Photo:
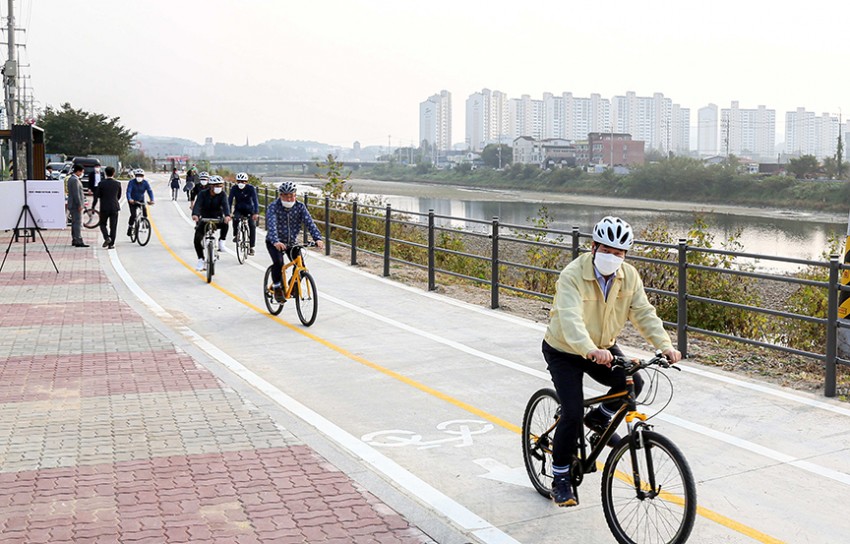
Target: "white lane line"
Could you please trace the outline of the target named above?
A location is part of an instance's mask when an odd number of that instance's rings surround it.
[[[655,417],[690,431],[763,456],[789,464],[811,473],[826,477],[838,482],[850,485],[850,475],[829,469],[759,445],[674,416],[661,413]],[[328,295],[323,293],[322,298],[360,314],[405,331],[447,346],[462,352],[519,372],[551,382],[549,374],[497,356],[486,353],[466,345],[422,330]],[[783,393],[780,397],[818,408],[823,408],[820,404],[833,409],[830,405],[782,392],[777,392],[762,386],[759,390],[769,394]],[[726,378],[703,371],[682,366],[686,370],[711,378]],[[585,386],[585,392],[598,395],[604,392]],[[747,386],[751,384],[730,378],[728,380],[737,385]],[[252,261],[247,262],[252,266],[264,272],[265,268]],[[843,409],[832,410],[841,414]]]
[[[247,368],[188,327],[181,325],[173,327],[175,330],[257,390],[263,393],[275,402],[312,426],[401,487],[484,543],[501,544],[521,544],[488,522],[399,465],[395,462],[314,411],[289,396]],[[152,311],[159,317],[172,317],[141,289],[124,268],[115,251],[109,255],[114,268],[131,291]]]

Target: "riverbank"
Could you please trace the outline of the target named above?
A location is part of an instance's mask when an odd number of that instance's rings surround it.
[[[641,209],[658,212],[673,211],[681,212],[726,214],[749,217],[776,218],[797,221],[807,221],[836,224],[847,224],[847,215],[830,212],[720,204],[627,198],[616,196],[587,195],[536,190],[487,188],[422,181],[392,181],[361,178],[352,178],[347,181],[351,192],[422,198],[433,197],[436,191],[441,198],[476,201],[537,202],[541,204],[558,203],[625,209]],[[313,177],[286,176],[296,178],[303,183],[317,187],[321,186],[321,181]],[[271,176],[269,180],[279,179]]]

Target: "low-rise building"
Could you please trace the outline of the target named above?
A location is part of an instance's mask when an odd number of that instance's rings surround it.
[[[631,139],[631,135],[624,133],[602,133],[594,132],[588,134],[588,140],[576,142],[576,164],[582,165],[632,166],[644,164],[645,156],[644,152],[645,142]]]

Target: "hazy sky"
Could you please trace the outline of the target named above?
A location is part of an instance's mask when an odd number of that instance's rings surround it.
[[[355,139],[366,145],[409,145],[418,141],[418,103],[445,88],[452,93],[454,143],[465,138],[465,99],[482,88],[503,91],[513,98],[526,93],[539,100],[544,92],[612,96],[634,90],[640,97],[660,92],[690,110],[694,126],[697,109],[713,101],[722,109],[737,99],[743,109],[763,105],[776,110],[778,127],[784,126],[785,112],[800,106],[816,113],[850,114],[850,1],[762,2],[752,0],[575,2],[560,0],[474,2],[461,0],[15,0],[17,27],[26,27],[26,50],[20,54],[40,104],[57,106],[66,101],[78,108],[120,117],[123,124],[138,133],[242,144],[248,138],[253,145],[272,138],[309,139],[349,147]],[[3,27],[7,13],[6,2],[2,2]]]

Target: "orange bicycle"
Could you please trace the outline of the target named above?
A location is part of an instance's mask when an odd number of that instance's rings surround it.
[[[293,252],[298,254],[295,258],[281,267],[284,291],[284,302],[278,302],[274,294],[274,287],[272,278],[273,264],[267,268],[264,279],[264,301],[269,312],[273,315],[277,315],[282,311],[285,300],[295,298],[297,312],[300,320],[304,326],[310,326],[315,322],[318,308],[318,297],[315,282],[304,263],[302,247],[316,247],[316,242],[311,242],[305,245],[292,245]],[[291,268],[292,270],[290,278],[286,282],[286,271]]]

